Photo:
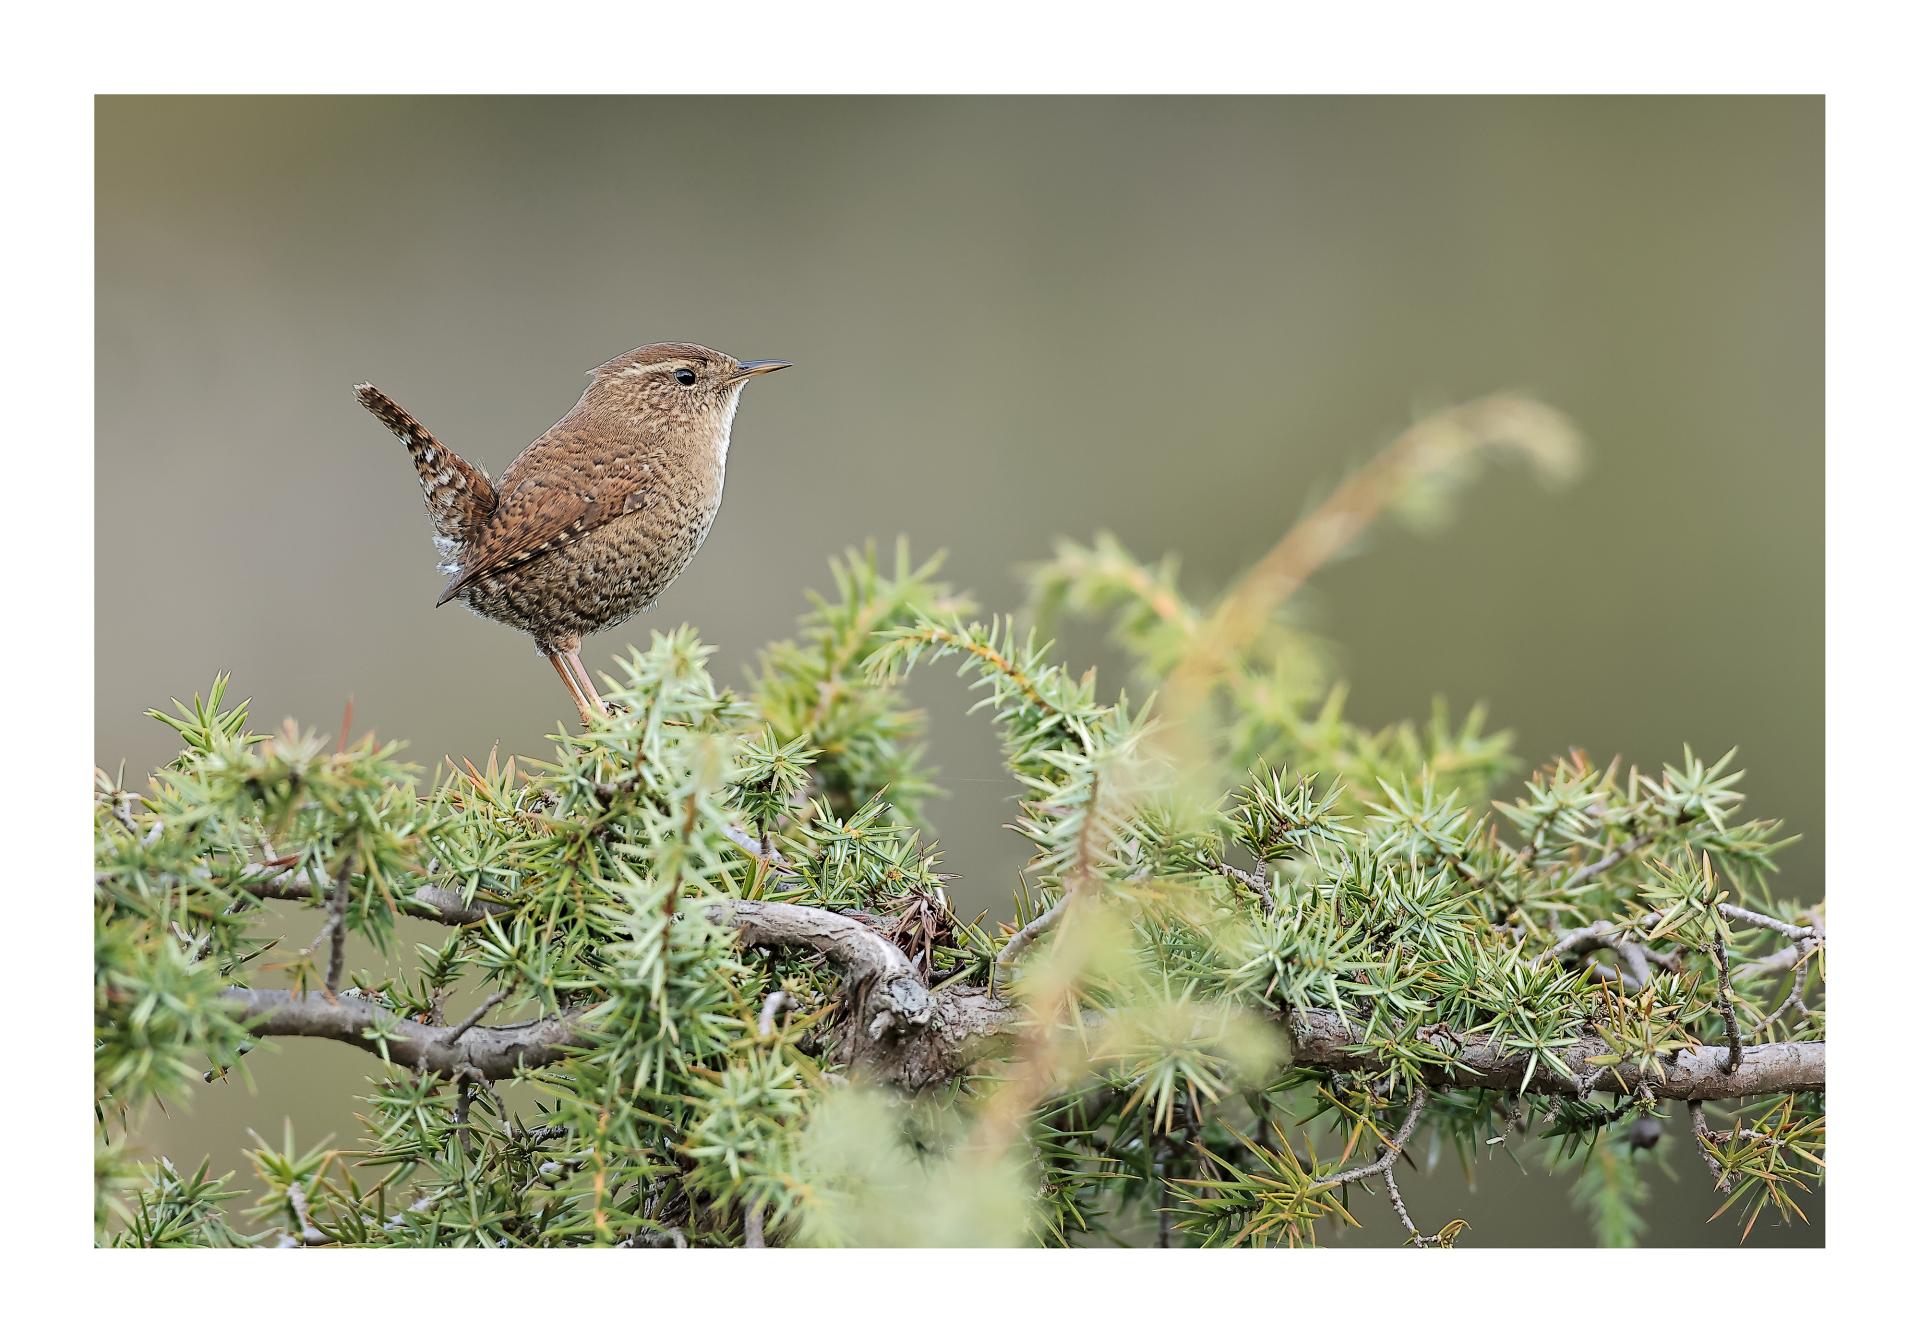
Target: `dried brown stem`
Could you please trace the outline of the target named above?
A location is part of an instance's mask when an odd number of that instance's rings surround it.
[[[1377,455],[1347,476],[1323,502],[1298,522],[1226,594],[1188,644],[1188,651],[1166,680],[1161,718],[1173,728],[1172,750],[1176,758],[1198,763],[1204,748],[1203,716],[1211,690],[1240,654],[1272,621],[1273,613],[1295,595],[1313,574],[1348,551],[1410,483],[1449,461],[1493,443],[1531,444],[1545,457],[1561,453],[1573,432],[1555,410],[1524,398],[1491,396],[1443,410],[1411,426]]]

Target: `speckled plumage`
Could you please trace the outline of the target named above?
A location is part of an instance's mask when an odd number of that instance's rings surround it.
[[[643,346],[593,369],[588,387],[572,410],[516,457],[497,482],[450,450],[387,396],[367,384],[356,388],[357,397],[408,447],[451,579],[438,601],[458,600],[480,614],[528,632],[567,682],[585,716],[594,696],[577,661],[580,640],[648,608],[688,564],[708,533],[721,502],[731,426],[746,379],[787,365],[773,360],[747,364],[700,345],[669,343]]]

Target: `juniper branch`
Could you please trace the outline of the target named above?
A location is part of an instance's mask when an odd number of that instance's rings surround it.
[[[780,902],[714,901],[706,906],[708,917],[740,929],[745,944],[811,950],[840,968],[853,1000],[864,1002],[847,1034],[847,1058],[877,1079],[914,1090],[951,1078],[988,1048],[1028,1024],[1017,1003],[964,983],[932,991],[901,950],[876,930],[837,912]],[[1428,1089],[1476,1089],[1584,1096],[1595,1092],[1697,1101],[1825,1091],[1824,1041],[1799,1041],[1745,1046],[1737,1066],[1729,1068],[1729,1050],[1721,1045],[1684,1049],[1657,1074],[1627,1061],[1597,1064],[1588,1060],[1611,1052],[1599,1036],[1585,1034],[1559,1054],[1572,1079],[1484,1036],[1463,1036],[1449,1061],[1423,1070]],[[490,1078],[510,1077],[516,1069],[558,1061],[573,1036],[571,1017],[550,1017],[506,1027],[475,1028],[449,1046],[444,1029],[420,1025],[352,996],[330,1003],[321,995],[235,989],[228,996],[255,1035],[327,1037],[377,1052],[380,1042],[366,1034],[377,1023],[394,1061],[452,1075],[457,1066],[474,1067]],[[1295,1063],[1362,1073],[1387,1066],[1353,1026],[1328,1009],[1306,1009],[1279,1016],[1291,1037]]]
[[[343,993],[330,999],[324,994],[275,989],[229,988],[222,999],[256,1036],[327,1038],[384,1056],[403,1066],[455,1078],[473,1070],[490,1079],[511,1077],[519,1070],[558,1062],[575,1039],[575,1022],[570,1014],[553,1015],[499,1027],[474,1027],[451,1039],[447,1030],[401,1016],[367,997]]]
[[[1400,1127],[1393,1136],[1382,1144],[1375,1160],[1367,1164],[1330,1175],[1319,1182],[1316,1188],[1330,1188],[1343,1184],[1367,1180],[1389,1169],[1400,1157],[1416,1130],[1427,1104],[1428,1092],[1423,1088],[1414,1092],[1408,1107],[1408,1111]]]
[[[1447,1244],[1447,1232],[1429,1235],[1421,1233],[1408,1210],[1394,1173],[1393,1163],[1389,1163],[1381,1172],[1389,1198],[1397,1216],[1410,1235],[1410,1244],[1419,1249]]]
[[[1068,903],[1067,897],[1062,897],[1059,901],[1024,925],[1011,936],[996,956],[996,964],[1003,967],[1010,965],[1026,952],[1032,943],[1057,923],[1065,914]]]
[[[1595,1064],[1589,1060],[1613,1052],[1599,1036],[1582,1033],[1573,1045],[1555,1052],[1573,1076],[1536,1065],[1529,1080],[1528,1069],[1538,1061],[1528,1053],[1509,1050],[1485,1036],[1463,1036],[1449,1061],[1422,1070],[1428,1088],[1442,1090],[1471,1088],[1516,1092],[1524,1087],[1532,1093],[1583,1096],[1596,1092],[1695,1101],[1722,1100],[1825,1090],[1825,1041],[1795,1041],[1745,1047],[1738,1068],[1727,1069],[1729,1050],[1722,1045],[1686,1048],[1664,1064],[1664,1075],[1642,1070],[1629,1061]],[[1293,1037],[1295,1062],[1360,1073],[1384,1067],[1384,1061],[1368,1048],[1359,1029],[1326,1009],[1308,1009],[1283,1019]]]
[[[1717,926],[1713,931],[1711,951],[1716,974],[1716,996],[1728,1044],[1723,1068],[1730,1073],[1737,1070],[1741,1062],[1743,1047],[1736,1010],[1731,996],[1727,949],[1724,937]]]
[[[459,1041],[461,1037],[478,1025],[484,1016],[508,996],[507,991],[495,991],[466,1018],[452,1029],[446,1037],[445,1043],[451,1045]]]
[[[1688,1102],[1689,1118],[1697,1149],[1713,1180],[1715,1188],[1724,1191],[1727,1183],[1727,1171],[1712,1150],[1712,1135],[1707,1125],[1702,1101],[1693,1100]]]

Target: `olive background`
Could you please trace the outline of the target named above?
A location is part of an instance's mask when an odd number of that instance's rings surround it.
[[[1362,722],[1485,700],[1531,760],[1573,745],[1648,765],[1739,745],[1752,807],[1805,837],[1782,861],[1782,894],[1822,895],[1823,105],[1817,98],[818,98],[104,98],[97,103],[96,760],[136,776],[165,759],[169,740],[140,710],[194,693],[225,667],[262,722],[354,723],[408,741],[411,759],[543,752],[569,701],[525,637],[432,602],[441,580],[404,450],[351,400],[351,383],[374,380],[456,448],[494,471],[571,405],[590,366],[646,340],[685,339],[797,365],[750,387],[735,427],[726,502],[705,549],[651,615],[588,644],[596,667],[655,626],[694,622],[735,684],[844,546],[905,533],[993,610],[1018,604],[1017,566],[1104,527],[1146,558],[1176,551],[1190,594],[1209,596],[1264,552],[1314,497],[1422,410],[1495,390],[1527,390],[1571,414],[1592,448],[1589,473],[1573,490],[1545,494],[1519,470],[1492,474],[1469,494],[1458,526],[1431,538],[1392,529],[1313,583],[1308,610],[1340,650]],[[240,1167],[248,1131],[352,1144],[363,1056],[292,1041],[256,1054],[254,1073],[144,1126],[141,1139],[181,1163]],[[1022,854],[990,726],[945,671],[915,678],[948,795],[931,808],[962,914],[1006,909]],[[1586,1244],[1588,1230],[1551,1183],[1492,1156],[1471,1190],[1451,1168],[1406,1185],[1417,1218],[1467,1217],[1475,1245]],[[1677,1115],[1659,1151],[1672,1171],[1649,1210],[1649,1244],[1732,1243]],[[1399,1241],[1386,1203],[1360,1199],[1358,1245]],[[1757,1244],[1819,1244],[1825,1230],[1817,1191],[1811,1226],[1755,1229]],[[1077,666],[1113,660],[1095,631],[1071,630],[1062,647]]]

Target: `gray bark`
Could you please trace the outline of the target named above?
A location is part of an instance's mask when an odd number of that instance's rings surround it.
[[[947,1080],[1020,1028],[1024,1017],[1017,1004],[983,987],[962,985],[931,990],[905,954],[876,926],[834,911],[779,901],[719,901],[704,904],[707,917],[739,929],[745,945],[817,952],[840,971],[846,984],[850,1019],[839,1043],[843,1062],[874,1079],[913,1090]],[[376,1020],[395,1037],[386,1048],[395,1061],[453,1075],[469,1069],[494,1079],[559,1060],[573,1034],[569,1017],[552,1017],[497,1027],[471,1026],[449,1043],[450,1029],[412,1022],[356,997],[235,989],[227,994],[256,1035],[326,1037],[378,1051],[363,1032]],[[1663,1064],[1662,1074],[1588,1062],[1609,1049],[1597,1036],[1585,1036],[1559,1054],[1579,1081],[1571,1081],[1542,1062],[1535,1064],[1526,1089],[1541,1094],[1631,1093],[1643,1084],[1657,1097],[1703,1101],[1825,1090],[1824,1041],[1747,1045],[1734,1069],[1725,1046],[1690,1048]],[[1450,1066],[1429,1068],[1425,1081],[1434,1090],[1476,1088],[1516,1092],[1526,1077],[1530,1057],[1480,1036],[1455,1041]],[[1310,1009],[1280,1015],[1299,1063],[1357,1072],[1380,1066],[1346,1023],[1330,1010]],[[404,903],[409,912],[444,923],[463,926],[508,912],[506,907],[432,885],[416,889]],[[255,891],[283,898],[305,898],[306,885],[283,879],[260,883]]]

